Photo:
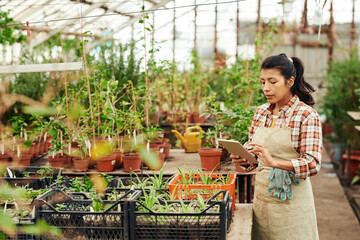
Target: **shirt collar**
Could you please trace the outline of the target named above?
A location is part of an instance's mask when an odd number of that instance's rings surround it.
[[[290,113],[291,111],[291,108],[295,102],[298,98],[297,94],[296,96],[295,94],[285,105],[280,108],[279,113],[282,112],[284,112],[286,118]],[[266,111],[266,115],[268,115],[272,114],[272,110],[274,106],[273,104],[268,103],[267,109]]]

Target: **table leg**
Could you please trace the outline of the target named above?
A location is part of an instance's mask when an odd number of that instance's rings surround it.
[[[249,175],[245,177],[247,178],[246,186],[247,184],[246,189],[246,197],[247,201],[245,202],[250,203],[251,203],[252,195],[252,179],[253,175]]]
[[[245,184],[244,177],[246,176],[242,175],[237,175],[238,183],[238,189],[239,199],[239,203],[245,203]]]

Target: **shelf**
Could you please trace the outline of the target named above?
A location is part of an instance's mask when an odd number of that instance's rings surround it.
[[[360,112],[356,111],[347,111],[347,113],[353,120],[358,121],[360,120]]]

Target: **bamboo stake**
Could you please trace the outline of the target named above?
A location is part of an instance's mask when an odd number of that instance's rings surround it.
[[[306,29],[308,27],[307,14],[307,0],[305,0],[304,3],[304,8],[302,17],[301,22],[303,24],[303,28]]]
[[[98,104],[98,114],[99,112],[98,119],[98,136],[100,136],[100,124],[101,126],[100,121],[101,121],[100,116],[100,101],[99,98],[97,104],[98,102],[97,106]]]
[[[79,17],[80,26],[81,36],[82,47],[84,62],[85,71],[86,75],[86,79],[89,102],[90,114],[92,122],[94,121],[94,116],[92,108],[92,103],[91,92],[89,78],[88,70],[87,61],[85,50],[85,46],[83,36],[82,28],[82,24]],[[92,127],[93,133],[93,137],[95,143],[95,129],[96,128]]]
[[[68,119],[68,109],[69,111],[68,104],[68,99],[67,82],[67,71],[65,71],[63,72],[64,76],[65,93],[66,107],[66,115]],[[62,37],[62,32],[60,32],[60,37],[62,53],[63,62],[65,63],[64,51]]]
[[[330,71],[331,63],[333,59],[333,54],[334,36],[334,26],[333,9],[333,1],[331,1],[330,6],[330,21],[328,35],[327,34],[328,38],[328,71]]]
[[[352,16],[351,29],[350,34],[351,38],[350,41],[350,47],[352,51],[353,51],[353,50],[355,46],[356,29],[355,26],[355,0],[353,0]]]
[[[176,10],[175,5],[176,7],[176,1],[174,0],[173,3],[174,1],[173,17],[173,50],[172,48],[173,52],[173,63],[175,63],[175,51],[176,35]]]
[[[149,128],[149,96],[150,98],[149,91],[150,80],[148,77],[147,58],[146,38],[146,34],[145,13],[145,1],[143,0],[142,17],[143,15],[143,25],[144,43],[144,53],[145,51],[144,58],[144,62],[145,78],[146,92],[145,111],[145,119],[146,127]]]
[[[195,7],[194,8],[194,52],[197,52],[197,5],[196,0],[194,2]]]
[[[260,27],[261,23],[260,19],[261,21],[261,0],[258,0],[257,16],[256,24],[257,28],[257,32],[260,32]]]
[[[238,59],[239,55],[238,49],[240,44],[239,33],[240,33],[240,29],[239,12],[239,0],[237,3],[236,20],[236,59]]]
[[[217,61],[218,54],[217,45],[217,24],[218,16],[218,12],[217,8],[218,0],[216,0],[215,9],[215,15],[214,32],[214,48],[215,64],[215,69],[216,69],[218,64]]]

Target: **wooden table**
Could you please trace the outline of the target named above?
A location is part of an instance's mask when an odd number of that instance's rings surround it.
[[[165,158],[164,176],[169,177],[175,174],[179,173],[178,168],[182,170],[187,169],[191,170],[194,169],[197,171],[197,169],[201,169],[201,164],[200,157],[198,153],[185,153],[183,149],[170,149],[170,158],[166,159]],[[221,166],[220,171],[215,171],[213,172],[230,173],[236,173],[237,175],[237,180],[238,198],[240,203],[251,203],[253,194],[252,180],[255,174],[256,173],[237,173],[233,164],[229,158],[221,162]],[[75,172],[73,168],[68,168],[63,170],[63,175],[75,176],[79,176],[85,174],[82,172]],[[119,169],[112,172],[107,173],[116,176],[129,176],[129,174],[122,169]],[[158,174],[160,171],[156,171],[144,169],[143,171],[136,173],[140,176],[144,175],[145,176],[149,175]],[[89,175],[99,173],[96,168],[90,169],[85,173]]]
[[[251,235],[253,220],[253,204],[235,204],[235,211],[233,216],[233,220],[230,226],[230,230],[227,235],[227,240],[251,240]]]

